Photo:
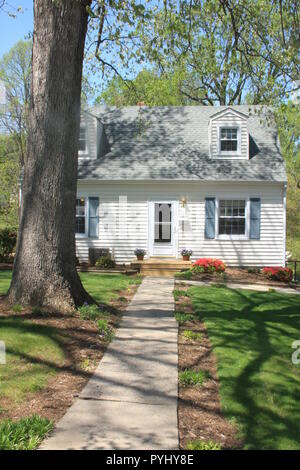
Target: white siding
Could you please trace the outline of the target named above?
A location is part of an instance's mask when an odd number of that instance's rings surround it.
[[[99,239],[77,238],[77,253],[79,258],[86,261],[88,257],[88,250],[90,246],[111,248],[117,263],[129,263],[134,257],[134,249],[138,247],[148,251],[148,201],[155,200],[175,200],[180,201],[184,195],[187,201],[184,211],[179,203],[178,244],[177,251],[179,257],[181,248],[189,248],[193,250],[193,260],[202,257],[216,257],[221,259],[229,265],[260,266],[282,265],[284,261],[285,248],[284,223],[284,206],[283,202],[284,190],[283,184],[276,183],[176,183],[178,182],[120,184],[116,183],[90,183],[78,182],[78,196],[99,196],[100,204]],[[244,198],[261,197],[261,240],[205,240],[204,235],[205,213],[205,200],[207,196]],[[184,217],[184,231],[182,221]]]

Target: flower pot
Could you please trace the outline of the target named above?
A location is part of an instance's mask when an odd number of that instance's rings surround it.
[[[190,260],[190,256],[188,255],[184,255],[182,257],[184,262],[185,261],[189,261]]]
[[[142,261],[143,261],[144,257],[144,255],[137,255],[137,260]]]

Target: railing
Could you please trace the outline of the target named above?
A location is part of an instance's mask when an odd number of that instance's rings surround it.
[[[289,266],[287,265],[292,264],[294,266],[293,273],[293,281],[296,282],[297,282],[297,264],[300,264],[300,260],[287,260],[286,262],[286,266]]]

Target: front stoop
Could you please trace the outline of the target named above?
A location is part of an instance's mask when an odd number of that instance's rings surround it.
[[[141,261],[135,260],[130,264],[131,268],[139,270],[141,275],[145,275],[157,277],[174,277],[175,273],[191,268],[192,262],[190,261],[184,261],[180,259],[173,258],[159,257],[152,257]]]

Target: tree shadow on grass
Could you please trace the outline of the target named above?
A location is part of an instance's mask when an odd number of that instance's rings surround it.
[[[204,321],[218,361],[218,369],[221,385],[220,393],[224,412],[227,418],[234,419],[239,423],[244,437],[246,448],[259,449],[277,449],[300,448],[300,371],[291,362],[292,349],[291,344],[296,339],[300,339],[300,298],[295,295],[235,290],[223,288],[191,288],[193,305],[197,313]]]

